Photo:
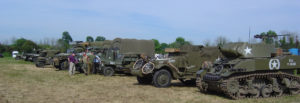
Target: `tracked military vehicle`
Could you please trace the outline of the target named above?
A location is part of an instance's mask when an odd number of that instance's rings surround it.
[[[300,63],[299,65],[300,58],[299,56],[287,55],[276,55],[273,50],[275,49],[273,45],[263,44],[234,43],[230,43],[220,48],[220,50],[224,56],[224,58],[217,62],[210,68],[201,70],[197,72],[197,85],[200,91],[204,92],[211,91],[221,92],[233,99],[271,97],[277,97],[288,94],[300,94],[300,78],[293,74],[296,69],[300,68]]]
[[[44,50],[40,52],[39,57],[37,57],[37,59],[35,63],[36,65],[36,67],[44,67],[46,65],[51,65],[53,62],[53,57],[60,52],[57,50]]]
[[[111,76],[115,73],[121,73],[130,74],[130,68],[134,65],[135,61],[139,59],[141,54],[145,55],[146,56],[153,56],[154,54],[154,42],[151,40],[143,40],[129,39],[125,39],[117,38],[112,41],[111,45],[107,45],[108,48],[106,48],[106,47],[102,49],[102,53],[98,54],[101,59],[101,70],[104,76]]]
[[[137,76],[137,79],[138,83],[143,84],[148,84],[152,83],[154,86],[159,87],[169,87],[171,83],[171,80],[179,80],[185,84],[195,84],[196,78],[196,72],[201,69],[212,64],[216,59],[222,56],[217,47],[207,47],[199,46],[185,45],[178,50],[174,49],[174,50],[170,49],[166,52],[169,52],[169,57],[160,59],[156,58],[152,59],[141,59],[137,61],[136,62],[131,71],[133,75]]]

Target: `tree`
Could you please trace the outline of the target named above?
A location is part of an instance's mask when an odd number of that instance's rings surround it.
[[[72,37],[70,36],[69,32],[65,31],[64,31],[62,35],[62,40],[67,43],[69,44],[69,43],[73,41]]]
[[[161,52],[164,53],[165,48],[168,48],[170,46],[166,43],[162,43],[160,44]]]
[[[22,47],[23,45],[27,40],[23,38],[19,38],[21,39],[14,40],[14,42],[12,46],[15,50],[22,51],[23,51]]]
[[[61,51],[62,52],[66,52],[69,47],[69,44],[62,39],[58,39],[56,45],[57,49]]]
[[[86,39],[87,42],[94,42],[94,41],[93,37],[89,36],[87,36]]]
[[[225,37],[221,36],[220,36],[218,37],[217,37],[215,41],[217,46],[222,46],[230,41]]]
[[[31,52],[35,49],[39,49],[38,48],[37,44],[30,40],[27,40],[22,46],[22,50],[25,52]]]
[[[97,36],[95,40],[96,41],[105,41],[107,39],[105,37],[101,36]]]
[[[209,47],[207,46],[211,46],[211,44],[210,40],[206,39],[208,40],[204,40],[203,44],[204,42],[204,46]]]
[[[263,38],[261,38],[263,42],[265,42],[267,44],[273,44],[274,42],[274,38],[277,38],[277,33],[274,31],[270,30],[267,32],[263,32],[259,35]]]
[[[161,47],[159,41],[155,39],[152,39],[154,43],[155,47],[155,51],[156,53],[160,53],[161,51]]]
[[[191,43],[187,41],[185,41],[185,39],[181,37],[177,37],[175,41],[176,42],[171,43],[169,46],[169,47],[174,48],[179,48],[184,45],[191,45]]]

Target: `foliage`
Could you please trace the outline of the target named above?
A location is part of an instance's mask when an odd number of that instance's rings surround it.
[[[107,39],[105,37],[101,36],[97,36],[95,40],[96,41],[105,41]]]
[[[94,41],[93,37],[89,36],[87,36],[86,39],[87,42],[94,42]]]
[[[160,53],[161,51],[161,47],[159,41],[156,39],[152,39],[154,43],[155,47],[155,52]]]
[[[217,46],[222,46],[230,41],[225,37],[223,36],[220,36],[216,38],[215,42]]]
[[[270,30],[267,32],[263,32],[259,34],[262,36],[262,41],[266,43],[267,44],[273,44],[274,42],[274,38],[277,37],[277,33],[274,31]]]
[[[38,48],[37,44],[30,40],[28,40],[21,46],[23,47],[21,47],[24,52],[31,52],[35,49],[39,49]]]
[[[187,41],[185,41],[185,39],[181,37],[177,37],[175,42],[171,43],[169,46],[169,47],[174,48],[179,48],[184,45],[191,45],[191,43]]]
[[[62,40],[67,43],[69,44],[69,43],[73,41],[73,40],[68,31],[64,31],[62,34]]]

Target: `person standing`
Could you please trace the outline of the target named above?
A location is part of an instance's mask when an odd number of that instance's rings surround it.
[[[93,61],[93,72],[92,70],[93,74],[97,74],[98,72],[101,61],[100,57],[97,55],[95,55],[95,57]]]
[[[86,53],[86,51],[83,55],[82,59],[83,61],[83,67],[82,68],[86,76],[87,74],[88,76],[88,57]]]
[[[95,58],[95,56],[93,52],[91,52],[89,56],[88,54],[88,73],[91,73],[91,69],[93,68],[93,62]]]
[[[69,67],[69,74],[70,76],[75,74],[75,63],[76,65],[75,53],[73,53],[68,57]]]

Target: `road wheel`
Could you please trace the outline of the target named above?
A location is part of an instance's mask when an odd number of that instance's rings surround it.
[[[103,70],[103,75],[106,76],[112,76],[114,73],[114,71],[112,67],[105,67]]]
[[[270,84],[266,85],[264,85],[261,89],[261,95],[266,98],[266,97],[270,97],[272,92],[273,92],[272,89],[272,85]]]
[[[139,84],[151,84],[152,82],[152,78],[150,77],[141,77],[137,76],[137,80]]]
[[[171,83],[171,79],[172,79],[170,72],[167,70],[164,69],[160,70],[156,72],[155,73],[153,77],[153,82],[154,86],[159,87],[169,87]]]

